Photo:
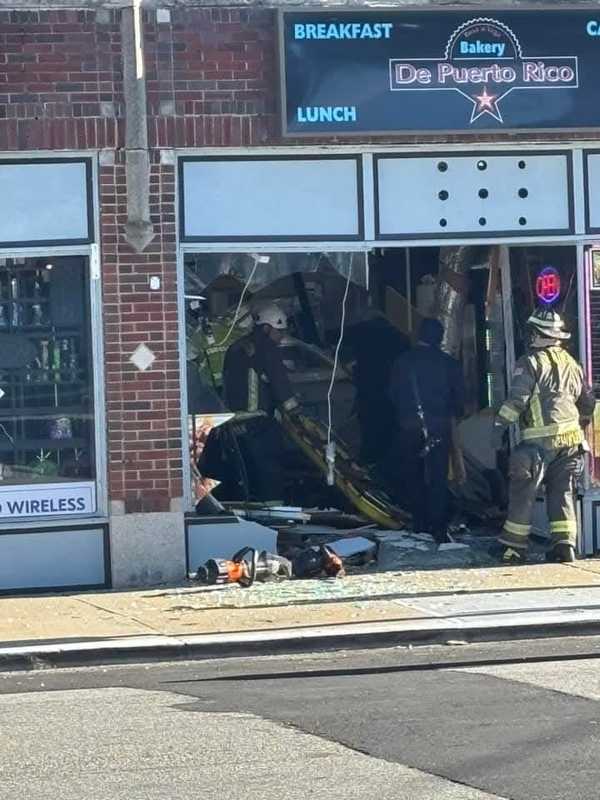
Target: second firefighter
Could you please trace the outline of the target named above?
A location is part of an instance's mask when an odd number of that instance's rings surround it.
[[[593,415],[595,400],[585,381],[582,366],[561,346],[570,337],[559,314],[550,309],[538,309],[529,317],[530,352],[517,362],[509,396],[500,409],[495,420],[495,444],[499,445],[503,433],[510,424],[519,422],[521,441],[511,455],[509,472],[510,482],[508,515],[500,537],[504,549],[503,560],[519,562],[526,560],[534,505],[540,485],[545,483],[551,545],[546,560],[563,562],[574,561],[577,533],[577,521],[574,492],[575,480],[583,469],[584,435],[583,430]]]

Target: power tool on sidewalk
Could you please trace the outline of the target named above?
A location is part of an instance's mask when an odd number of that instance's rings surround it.
[[[245,588],[252,586],[255,581],[263,582],[276,579],[288,579],[292,577],[292,566],[289,560],[281,556],[263,551],[259,553],[255,548],[245,547],[233,555],[231,559],[210,559],[198,568],[196,578],[200,582],[210,585],[219,585],[236,583]]]

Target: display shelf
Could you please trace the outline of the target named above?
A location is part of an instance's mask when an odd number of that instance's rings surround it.
[[[58,333],[62,336],[75,336],[80,337],[83,335],[80,330],[74,327],[70,326],[42,325],[0,325],[0,332],[8,332],[12,333],[19,332],[27,333],[28,336],[36,335],[43,336],[48,339],[52,339],[54,334]]]
[[[67,258],[54,263],[52,270],[46,269],[45,259],[31,259],[23,263],[0,263],[0,333],[15,366],[0,367],[0,387],[4,393],[0,400],[0,472],[13,480],[19,472],[30,481],[60,480],[64,471],[71,479],[74,467],[89,472],[90,466],[78,466],[93,459],[95,445],[89,321],[89,309],[85,300],[86,278]],[[43,464],[37,468],[39,459],[50,461],[48,468],[56,471],[57,475],[43,475]],[[60,432],[72,434],[69,438],[51,438]],[[13,351],[9,347],[11,340],[15,342]]]
[[[63,417],[82,419],[93,419],[95,415],[87,408],[82,406],[74,407],[66,407],[62,406],[58,408],[51,406],[46,407],[32,408],[28,410],[0,409],[0,421],[27,419],[51,419]]]
[[[11,304],[23,305],[30,304],[43,304],[47,305],[50,303],[50,299],[41,297],[37,298],[19,297],[14,299],[12,298],[0,298],[0,304],[6,305]]]
[[[13,444],[2,436],[0,431],[0,452],[34,452],[42,450],[52,451],[57,450],[80,449],[84,449],[89,446],[89,442],[86,438],[80,437],[74,437],[66,439],[36,438],[38,439],[21,439]]]

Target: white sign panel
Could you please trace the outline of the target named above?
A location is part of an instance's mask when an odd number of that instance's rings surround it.
[[[69,483],[47,484],[38,487],[34,485],[0,487],[0,520],[6,519],[35,518],[54,516],[91,514],[96,511],[95,483],[91,482],[84,483]]]
[[[401,157],[393,155],[376,156],[378,227],[376,238],[440,238],[456,236],[484,237],[489,236],[558,234],[565,235],[573,231],[569,154],[552,154],[524,153],[422,156],[417,154]]]
[[[58,160],[52,161],[30,161],[26,162],[6,161],[0,162],[0,242],[5,246],[10,243],[20,245],[40,243],[88,242],[91,235],[88,201],[89,161]]]
[[[356,240],[362,238],[362,197],[360,164],[356,157],[265,157],[243,159],[187,158],[181,161],[181,181],[183,186],[182,233],[184,241],[225,241],[245,240],[264,241],[304,239]]]

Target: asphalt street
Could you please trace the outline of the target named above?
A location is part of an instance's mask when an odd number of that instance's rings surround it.
[[[248,659],[51,670],[0,674],[0,795],[4,800],[54,798],[58,800],[167,800],[171,798],[222,798],[226,800],[284,797],[296,800],[307,798],[407,800],[540,800],[597,800],[600,775],[600,642],[596,637],[497,644],[435,647]]]

